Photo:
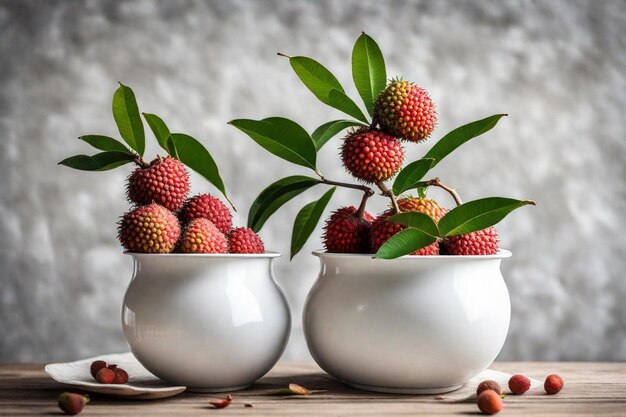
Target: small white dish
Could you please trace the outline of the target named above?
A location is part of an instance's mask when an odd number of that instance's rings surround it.
[[[46,373],[53,379],[58,382],[80,390],[96,393],[136,399],[159,399],[171,397],[179,394],[186,390],[186,386],[173,386],[158,378],[146,370],[137,360],[132,353],[128,353],[103,355],[73,362],[49,364],[45,366]],[[129,375],[129,380],[127,384],[101,384],[94,380],[90,373],[91,363],[96,360],[102,360],[109,364],[115,364],[127,371]]]

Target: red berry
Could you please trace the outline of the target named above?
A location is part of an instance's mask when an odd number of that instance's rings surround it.
[[[520,395],[524,393],[530,389],[531,383],[530,379],[523,375],[518,374],[513,376],[509,379],[508,386],[512,393],[516,395]]]
[[[163,206],[154,203],[149,205],[136,208],[125,214],[120,222],[118,230],[118,236],[121,243],[126,250],[130,252],[151,253],[169,253],[173,251],[180,236],[181,229],[177,217]]]
[[[179,212],[179,216],[183,225],[187,225],[192,220],[199,218],[204,218],[210,220],[222,233],[227,234],[232,226],[232,214],[230,210],[219,198],[206,194],[199,194],[187,200]]]
[[[80,413],[84,408],[87,403],[89,403],[89,397],[73,393],[65,392],[60,394],[58,398],[58,404],[59,408],[67,414],[72,415],[76,415]]]
[[[406,81],[394,80],[389,85],[379,96],[376,101],[374,119],[378,121],[383,130],[396,137],[400,137],[413,142],[418,142],[426,139],[435,128],[437,117],[435,106],[427,92],[421,88]]]
[[[93,361],[90,367],[90,372],[93,378],[96,378],[96,375],[99,370],[103,368],[107,367],[107,365],[105,361],[99,360]]]
[[[544,388],[546,393],[551,395],[556,394],[562,390],[564,386],[564,381],[562,377],[556,374],[550,374],[546,379],[544,384]]]
[[[230,253],[249,254],[259,254],[264,253],[264,244],[258,235],[250,228],[241,227],[231,230],[228,236],[230,250],[229,251]]]
[[[387,180],[392,177],[401,166],[404,159],[404,150],[400,142],[392,136],[376,130],[361,129],[350,133],[344,138],[341,150],[341,156],[344,167],[355,177],[369,183],[374,183]]]
[[[496,381],[490,380],[485,380],[487,381],[482,381],[478,386],[476,392],[477,396],[484,391],[488,389],[490,389],[494,391],[499,394],[501,394],[502,390],[500,386]]]
[[[442,245],[442,253],[450,255],[495,255],[498,251],[498,236],[495,227],[490,227],[482,230],[450,237],[443,240]]]
[[[355,216],[357,209],[353,206],[341,208],[334,212],[326,221],[323,238],[324,245],[326,252],[335,253],[370,253],[371,243],[371,223],[374,219],[369,213],[365,212],[361,218]]]
[[[105,384],[112,384],[115,378],[115,372],[112,370],[108,368],[102,368],[97,372],[96,376],[96,380],[100,383]]]
[[[179,209],[187,197],[190,189],[190,185],[189,176],[183,164],[178,160],[169,156],[165,158],[158,158],[152,161],[148,167],[144,168],[140,167],[135,170],[128,179],[127,194],[129,200],[139,205],[146,205],[154,202],[159,204],[170,210],[175,211]]]
[[[180,247],[181,251],[187,253],[205,253],[222,254],[228,252],[228,242],[226,237],[210,220],[199,218],[190,222],[183,234]]]
[[[128,374],[124,369],[120,368],[116,368],[114,371],[115,375],[113,382],[115,384],[123,384],[127,383],[129,379]]]
[[[489,389],[482,392],[478,395],[477,402],[478,408],[485,414],[492,415],[497,413],[501,411],[503,407],[502,399],[498,393]]]

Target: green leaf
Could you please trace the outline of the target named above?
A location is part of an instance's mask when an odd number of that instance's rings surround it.
[[[367,119],[358,107],[345,93],[343,88],[337,79],[331,72],[318,62],[310,58],[301,56],[289,57],[290,63],[296,74],[309,90],[322,102],[330,106],[346,113],[367,124]]]
[[[112,105],[113,115],[119,131],[122,137],[127,144],[140,155],[143,155],[145,148],[145,139],[144,130],[138,107],[134,93],[132,89],[120,83],[120,87],[115,92]]]
[[[343,88],[335,76],[327,69],[322,65],[313,59],[302,56],[289,57],[290,64],[297,75],[305,85],[320,101],[325,102],[331,90],[334,89],[344,92]]]
[[[441,235],[446,237],[469,233],[487,228],[496,224],[512,211],[518,208],[530,204],[535,206],[535,202],[530,200],[519,200],[507,198],[495,197],[490,197],[465,203],[451,210],[439,221],[438,225]]]
[[[380,248],[376,254],[376,257],[386,259],[391,259],[410,254],[435,242],[438,238],[425,233],[418,229],[408,228],[399,232],[386,241]]]
[[[385,88],[387,80],[385,64],[384,58],[378,45],[371,37],[364,33],[362,33],[355,43],[352,53],[352,72],[354,83],[370,115],[373,115],[374,103],[379,94]]]
[[[356,126],[361,126],[366,127],[368,126],[355,121],[347,120],[336,120],[324,124],[319,127],[315,130],[311,136],[316,148],[318,151],[333,137],[341,131],[349,127]]]
[[[311,187],[321,182],[319,180],[305,176],[290,176],[277,181],[270,185],[261,192],[250,207],[247,226],[256,232],[260,231],[267,219],[287,202]]]
[[[219,190],[229,202],[232,205],[227,195],[225,187],[217,166],[214,160],[207,149],[196,139],[188,135],[180,133],[172,133],[171,137],[178,155],[178,159],[184,164],[205,178]]]
[[[316,152],[315,145],[306,131],[296,123],[288,119],[277,117],[273,117],[258,121],[246,119],[238,119],[228,122],[245,133],[261,146],[273,154],[290,162],[315,170],[316,166]]]
[[[123,144],[117,140],[113,138],[107,136],[95,135],[85,135],[78,138],[84,141],[97,149],[104,151],[113,151],[124,152],[130,154],[130,150]]]
[[[417,229],[432,236],[439,237],[439,231],[436,224],[430,216],[419,212],[405,212],[396,214],[388,218],[387,221],[403,225],[412,228]]]
[[[328,104],[332,107],[337,109],[365,123],[369,123],[367,119],[358,106],[344,93],[338,90],[334,89],[329,92]]]
[[[169,129],[163,120],[158,116],[154,114],[142,113],[152,131],[160,146],[171,156],[176,157],[176,151],[172,148],[173,142],[172,140],[169,140],[171,134]]]
[[[127,152],[111,151],[105,151],[92,156],[84,155],[78,155],[67,158],[58,164],[79,170],[88,171],[106,171],[134,161],[135,156]]]
[[[502,117],[507,116],[507,114],[498,114],[464,125],[448,133],[433,146],[424,157],[435,159],[431,168],[438,164],[444,158],[456,149],[471,139],[476,137],[492,129]]]
[[[419,186],[421,180],[431,168],[434,161],[434,159],[428,158],[429,159],[425,158],[418,160],[411,163],[402,169],[397,175],[392,188],[395,195],[399,195],[408,190]]]
[[[303,207],[297,215],[295,220],[292,234],[290,259],[292,259],[302,248],[316,227],[323,212],[331,198],[336,188],[335,186],[329,190],[318,200],[310,203]]]

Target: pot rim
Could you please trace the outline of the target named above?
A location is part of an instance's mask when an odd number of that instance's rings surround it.
[[[417,261],[426,259],[429,260],[438,260],[469,259],[477,260],[482,259],[502,259],[511,257],[512,253],[505,249],[499,249],[497,253],[493,255],[423,255],[419,256],[407,255],[391,260],[379,259],[383,261],[391,261],[400,259],[405,260],[413,260]],[[328,253],[321,249],[312,251],[313,255],[320,258],[343,258],[380,259],[375,257],[374,254],[363,254],[341,253]]]
[[[240,259],[242,258],[246,259],[255,258],[277,258],[282,256],[280,252],[266,251],[261,254],[214,254],[192,253],[168,253],[164,254],[144,253],[124,251],[123,254],[138,258],[168,257],[183,258],[216,258],[229,259],[236,258]]]

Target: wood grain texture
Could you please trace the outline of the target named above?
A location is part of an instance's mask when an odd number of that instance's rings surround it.
[[[433,395],[420,396],[370,393],[349,388],[321,371],[314,363],[281,363],[250,389],[233,393],[233,403],[227,408],[219,410],[211,409],[207,402],[226,395],[184,393],[176,398],[154,401],[124,400],[104,396],[92,395],[92,401],[80,416],[205,416],[213,415],[236,416],[353,416],[480,415],[474,402],[444,404]],[[572,363],[520,362],[516,363],[496,363],[492,368],[512,373],[521,373],[543,380],[548,373],[557,373],[564,377],[566,384],[564,390],[557,395],[507,396],[502,416],[626,416],[626,363]],[[43,371],[43,365],[0,365],[0,416],[26,416],[59,415],[55,397],[65,388],[50,379]],[[274,389],[286,387],[288,383],[297,383],[313,390],[324,390],[307,397],[282,397],[269,395]],[[245,403],[253,404],[252,408],[243,407]]]

